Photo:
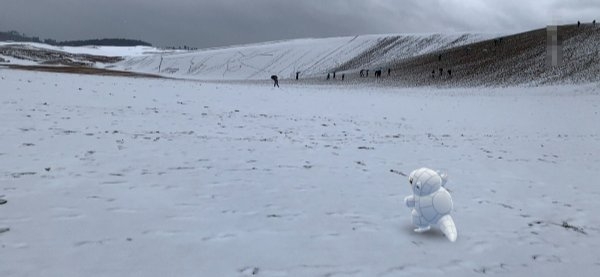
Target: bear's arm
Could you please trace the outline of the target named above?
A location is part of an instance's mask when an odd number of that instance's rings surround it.
[[[415,205],[415,200],[413,195],[405,197],[404,201],[406,206],[409,207],[414,207]]]

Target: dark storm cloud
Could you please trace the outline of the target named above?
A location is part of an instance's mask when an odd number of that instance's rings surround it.
[[[62,40],[108,37],[123,37],[146,40],[157,45],[188,45],[204,47],[303,37],[321,37],[376,33],[455,32],[473,31],[482,32],[496,32],[522,30],[542,27],[555,21],[570,22],[578,20],[591,21],[594,15],[600,15],[600,0],[540,0],[536,1],[494,0],[328,0],[156,0],[0,0],[0,30],[17,30],[31,35]]]

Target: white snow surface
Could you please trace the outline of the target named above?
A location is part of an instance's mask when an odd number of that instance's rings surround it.
[[[83,46],[79,47],[61,46],[54,46],[42,43],[22,42],[0,42],[0,46],[10,46],[21,45],[25,47],[30,47],[65,52],[75,54],[84,54],[102,56],[109,56],[132,57],[141,56],[153,53],[169,53],[174,51],[165,51],[152,47],[142,46],[128,47],[106,46]]]
[[[328,73],[343,64],[371,51],[379,51],[377,55],[364,57],[361,61],[361,66],[366,69],[377,69],[391,61],[409,58],[449,48],[498,37],[500,34],[477,34],[457,33],[455,34],[395,34],[367,35],[349,37],[311,38],[268,42],[206,49],[194,51],[168,50],[142,46],[132,47],[90,46],[80,47],[58,47],[39,43],[19,42],[0,42],[0,46],[21,46],[27,49],[44,49],[77,54],[85,54],[103,56],[116,56],[123,57],[124,61],[114,64],[95,64],[96,67],[159,75],[167,77],[201,80],[254,80],[269,79],[271,75],[278,75],[282,78],[295,78],[296,72],[301,72],[302,78],[320,76]],[[13,59],[11,64],[31,65],[33,62]]]
[[[201,50],[184,53],[174,53],[152,54],[128,58],[124,61],[117,64],[115,68],[128,71],[157,74],[170,77],[203,80],[249,80],[268,79],[272,75],[278,75],[284,78],[295,78],[296,72],[301,72],[302,78],[318,76],[329,73],[335,68],[365,52],[385,40],[396,39],[398,43],[380,47],[389,49],[388,53],[364,61],[364,66],[368,69],[374,69],[392,60],[412,57],[451,47],[462,45],[496,37],[498,34],[413,34],[411,35],[371,35],[348,37],[288,40]]]
[[[285,86],[278,90],[266,85],[239,85],[170,80],[68,75],[0,69],[0,198],[9,201],[0,210],[0,232],[0,276],[467,276],[498,273],[515,276],[596,276],[600,269],[600,219],[598,215],[600,191],[600,86],[596,84],[534,88],[460,89],[386,89],[369,87]],[[407,178],[390,173],[390,168],[407,172],[423,166],[447,171],[454,207],[452,214],[458,229],[458,241],[451,243],[436,229],[424,234],[413,233],[409,209],[403,206],[403,198],[411,193]]]
[[[25,65],[29,66],[40,65],[37,62],[30,60],[19,59],[11,56],[0,55],[0,58],[6,62],[0,62],[0,65],[16,64],[21,65]]]

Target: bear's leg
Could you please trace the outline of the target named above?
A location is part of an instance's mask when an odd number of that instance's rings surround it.
[[[414,231],[420,233],[428,231],[430,229],[430,225],[414,208],[412,211],[412,220],[413,224],[417,227]]]

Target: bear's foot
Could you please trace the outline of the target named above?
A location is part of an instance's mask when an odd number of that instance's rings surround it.
[[[422,233],[430,230],[431,227],[429,226],[425,226],[427,227],[419,227],[415,229],[413,230],[418,233]]]

